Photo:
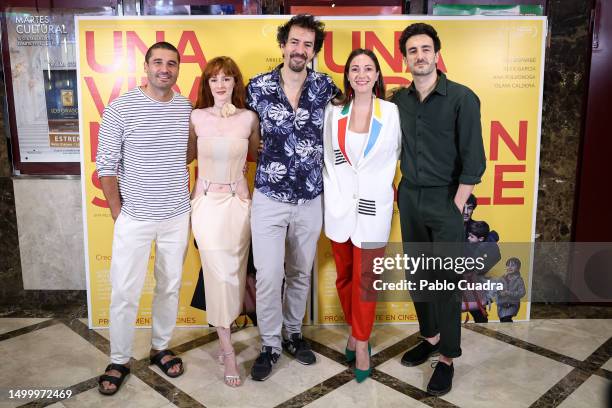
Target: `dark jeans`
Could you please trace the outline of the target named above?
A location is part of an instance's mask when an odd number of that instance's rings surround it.
[[[422,243],[432,243],[432,248],[435,252],[435,243],[449,243],[458,248],[464,239],[464,229],[462,213],[454,203],[454,197],[458,186],[429,187],[423,188],[408,186],[406,180],[402,179],[398,191],[398,205],[400,213],[400,221],[405,251],[409,256],[419,256],[415,253],[411,254],[411,247],[423,247]],[[419,322],[420,332],[423,337],[432,337],[440,333],[440,354],[450,358],[460,357],[461,353],[460,343],[461,315],[461,294],[456,290],[451,292],[447,291],[440,294],[439,298],[432,299],[431,293],[411,293]],[[454,282],[458,282],[458,275],[451,271],[441,272],[436,276],[437,272],[423,271],[429,274],[428,280],[432,279],[432,274],[438,279]],[[409,278],[407,273],[407,280],[415,279],[414,275]]]

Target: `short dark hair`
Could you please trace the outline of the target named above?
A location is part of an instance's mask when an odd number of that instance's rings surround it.
[[[374,63],[376,71],[379,75],[377,80],[372,90],[373,93],[376,97],[384,99],[385,95],[384,81],[379,62],[374,52],[368,49],[359,48],[352,51],[349,55],[345,64],[343,81],[344,93],[338,96],[338,100],[332,100],[332,104],[345,106],[350,104],[354,97],[354,92],[350,84],[348,77],[350,66],[350,64],[354,58],[360,55],[366,55],[372,59]]]
[[[477,237],[477,238],[481,238],[485,239],[488,235],[490,231],[490,228],[487,222],[483,221],[475,221],[471,223],[470,223],[468,227],[468,233],[470,233]]]
[[[515,266],[520,270],[521,266],[521,262],[518,258],[514,257],[510,258],[506,261],[506,266],[514,265]]]
[[[290,29],[294,25],[302,28],[314,31],[315,35],[314,49],[315,55],[321,50],[326,33],[324,32],[325,24],[317,19],[312,15],[306,14],[298,14],[282,25],[277,28],[277,39],[279,46],[284,46],[287,42]]]
[[[402,33],[399,39],[399,48],[403,56],[406,57],[407,53],[406,48],[406,41],[411,37],[417,35],[426,35],[430,37],[433,41],[434,46],[434,50],[436,53],[440,51],[441,47],[441,42],[435,29],[431,25],[423,23],[415,23],[406,27]]]
[[[477,205],[477,200],[474,194],[470,194],[466,202],[466,205],[470,205],[474,208],[472,209],[476,209]]]
[[[154,44],[148,49],[145,55],[145,62],[148,63],[152,53],[154,49],[164,49],[168,50],[173,51],[177,54],[177,59],[179,64],[180,62],[180,55],[178,49],[173,45],[167,42],[163,41]]]

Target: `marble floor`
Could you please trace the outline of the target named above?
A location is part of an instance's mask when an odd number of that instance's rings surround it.
[[[463,356],[456,361],[454,389],[444,397],[433,397],[425,391],[436,358],[418,367],[408,368],[400,364],[401,354],[419,340],[417,325],[377,325],[373,334],[373,376],[360,385],[355,382],[350,369],[342,360],[346,337],[344,326],[306,326],[304,332],[317,356],[316,366],[303,366],[284,353],[267,382],[255,382],[246,377],[242,387],[233,390],[222,383],[223,368],[214,359],[219,343],[214,329],[176,329],[170,347],[185,360],[185,374],[177,379],[166,378],[157,368],[149,366],[147,357],[151,330],[141,329],[136,332],[132,372],[117,395],[108,398],[98,393],[96,379],[108,362],[109,344],[107,330],[89,330],[85,319],[51,318],[0,318],[0,354],[5,356],[0,373],[0,407],[136,407],[141,408],[198,407],[369,407],[607,407],[612,377],[612,319],[542,319],[513,323],[465,324],[462,333]],[[236,330],[233,339],[242,375],[246,376],[259,352],[257,327]],[[10,400],[8,393],[18,389],[63,389],[73,392],[69,399]]]

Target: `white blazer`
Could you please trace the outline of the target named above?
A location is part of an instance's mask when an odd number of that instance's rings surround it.
[[[325,110],[324,135],[324,167],[323,171],[324,193],[324,224],[326,237],[337,242],[345,242],[350,238],[355,246],[362,248],[362,243],[380,243],[380,245],[367,244],[368,248],[381,247],[387,244],[390,232],[394,197],[393,182],[401,147],[401,133],[398,109],[395,104],[373,97],[372,117],[366,142],[361,156],[355,166],[350,160],[344,143],[352,106],[334,106],[330,103]]]

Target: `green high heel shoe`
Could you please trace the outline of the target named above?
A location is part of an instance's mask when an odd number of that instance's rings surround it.
[[[349,363],[350,363],[356,360],[356,351],[354,350],[350,350],[348,347],[348,342],[347,340],[347,345],[345,348],[345,352],[346,362]],[[368,342],[368,351],[371,356],[371,346]]]
[[[348,339],[347,341],[347,345],[345,348],[345,354],[346,362],[349,363],[355,361],[356,357],[356,351],[354,350],[350,350],[348,347]]]
[[[346,362],[349,363],[350,363],[356,360],[356,352],[355,350],[351,350],[347,347],[345,350],[345,354]]]
[[[371,366],[371,362],[370,360],[370,365],[368,369],[364,370],[358,369],[356,366],[354,370],[355,378],[358,383],[362,383],[364,381],[370,376],[372,367]],[[371,356],[371,346],[368,342],[368,354],[370,358]]]

